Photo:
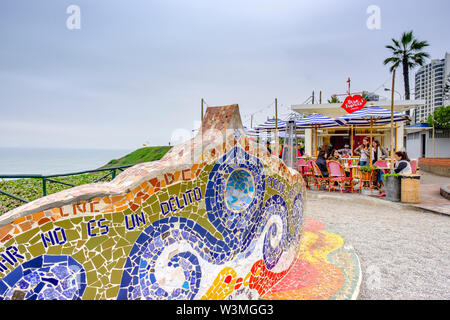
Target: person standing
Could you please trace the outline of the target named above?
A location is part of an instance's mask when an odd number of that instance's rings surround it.
[[[354,152],[355,154],[360,156],[359,163],[358,165],[361,166],[365,166],[368,164],[370,155],[370,146],[369,139],[368,137],[364,137],[363,142],[361,145],[356,148]]]
[[[373,159],[372,164],[380,160],[384,160],[388,155],[387,151],[381,146],[378,140],[374,140],[373,142],[372,159]]]

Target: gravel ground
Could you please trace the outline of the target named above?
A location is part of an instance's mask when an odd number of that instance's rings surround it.
[[[340,235],[345,239],[347,244],[352,245],[359,257],[363,276],[359,298],[364,300],[385,299],[405,300],[410,299],[450,299],[450,216],[394,207],[381,204],[376,205],[372,202],[350,201],[348,197],[340,198],[338,194],[335,199],[314,199],[311,195],[308,200],[305,215],[319,220],[327,224],[331,231]]]

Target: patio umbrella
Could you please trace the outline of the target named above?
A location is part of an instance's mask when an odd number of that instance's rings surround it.
[[[265,122],[253,128],[256,131],[270,131],[278,129],[278,131],[282,130],[286,130],[286,123],[283,121],[279,119],[275,120],[276,119],[270,119]],[[278,145],[278,139],[276,139],[275,144],[275,148],[277,153]]]
[[[283,121],[279,119],[278,120],[276,123],[275,119],[270,119],[265,122],[253,128],[253,129],[257,131],[266,130],[273,130],[277,128],[278,127],[278,129],[285,129],[286,127],[286,122]]]
[[[269,131],[257,131],[253,129],[249,129],[245,127],[244,126],[244,130],[247,136],[257,138],[271,138],[273,137],[273,133]]]
[[[346,125],[370,125],[370,160],[369,165],[373,164],[372,163],[372,146],[373,124],[383,124],[391,122],[391,111],[386,109],[381,108],[377,106],[369,106],[357,111],[350,114],[347,114],[335,120]],[[393,112],[393,121],[396,122],[405,121],[409,120],[409,116],[403,113]]]
[[[313,113],[308,116],[303,118],[296,122],[296,129],[314,129],[315,139],[315,153],[317,150],[317,143],[318,145],[317,136],[317,130],[320,128],[338,127],[343,123],[335,121],[335,119],[328,117],[318,113]]]
[[[247,136],[251,137],[260,138],[264,138],[268,139],[269,138],[273,139],[274,137],[274,133],[270,131],[256,131],[251,129],[247,129],[244,127],[245,132]],[[290,135],[285,131],[280,131],[278,135],[280,139],[281,138],[286,138]],[[306,136],[302,134],[297,134],[297,137],[299,138],[303,138]]]

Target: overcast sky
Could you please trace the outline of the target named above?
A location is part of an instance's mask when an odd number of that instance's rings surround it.
[[[345,1],[325,0],[306,1],[268,0],[164,0],[156,1],[70,0],[1,0],[0,6],[0,146],[22,147],[113,148],[135,149],[145,143],[152,145],[167,145],[174,130],[181,128],[191,130],[200,117],[200,102],[203,97],[210,106],[238,103],[246,126],[251,124],[249,114],[264,109],[255,115],[254,124],[263,121],[274,114],[274,107],[266,108],[278,97],[281,115],[287,115],[291,104],[302,103],[315,91],[323,90],[324,100],[335,93],[345,93],[347,77],[352,77],[352,91],[369,90],[387,96],[381,85],[391,86],[390,70],[381,63],[390,53],[385,47],[392,37],[399,38],[403,31],[413,30],[418,40],[427,40],[431,45],[427,50],[434,59],[442,59],[450,47],[448,20],[450,5],[448,0]],[[367,29],[367,7],[376,4],[381,10],[381,30]],[[66,22],[70,15],[66,12],[67,6],[78,5],[81,11],[81,29],[68,30]],[[397,89],[403,93],[402,72],[398,70]]]

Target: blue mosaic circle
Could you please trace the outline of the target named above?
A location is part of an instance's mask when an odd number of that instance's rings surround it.
[[[210,173],[206,189],[205,202],[208,218],[217,230],[225,236],[231,238],[230,247],[244,251],[248,246],[256,235],[256,229],[261,220],[262,207],[265,191],[265,177],[264,167],[261,161],[257,158],[247,153],[241,147],[235,147],[217,161]],[[243,178],[246,181],[252,181],[253,187],[248,187],[247,191],[252,193],[252,197],[242,197],[243,202],[237,206],[240,210],[231,209],[226,203],[230,194],[227,190],[227,183],[234,172],[239,172],[239,178]],[[248,177],[240,172],[247,172]]]
[[[226,196],[225,196],[227,207],[232,210],[236,211],[240,211],[245,209],[249,207],[253,199],[255,192],[254,182],[252,176],[247,170],[243,169],[238,169],[233,171],[229,177],[226,184]]]
[[[42,255],[22,264],[16,268],[0,281],[0,300],[6,299],[43,300],[80,300],[86,287],[86,277],[84,268],[70,256],[66,256]]]

